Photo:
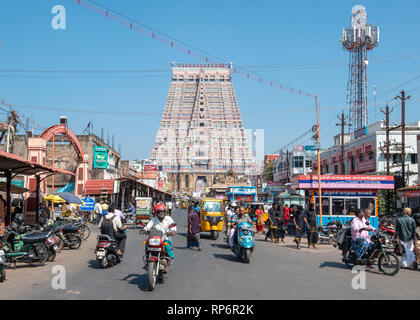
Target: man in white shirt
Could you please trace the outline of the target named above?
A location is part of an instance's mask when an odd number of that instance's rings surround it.
[[[94,220],[97,222],[102,216],[102,200],[101,200],[95,204],[95,215]]]
[[[172,237],[170,236],[175,236],[177,230],[176,225],[173,219],[169,216],[165,216],[165,206],[162,204],[157,204],[154,208],[154,216],[149,222],[144,229],[139,231],[144,233],[148,232],[152,229],[161,230],[164,234],[164,238],[168,244],[165,248],[168,255],[171,259],[174,259],[174,254],[172,248]],[[170,235],[166,234],[170,231]]]
[[[171,216],[171,214],[173,206],[172,201],[170,201],[167,203],[168,215]]]
[[[126,228],[127,227],[123,225],[119,216],[115,214],[115,208],[111,206],[108,211],[107,215],[100,220],[99,224],[100,228],[101,228],[103,220],[106,219],[112,222],[114,234],[109,236],[116,238],[114,239],[117,240],[119,247],[117,254],[122,256],[124,252],[125,248],[126,240],[127,236],[123,233]]]

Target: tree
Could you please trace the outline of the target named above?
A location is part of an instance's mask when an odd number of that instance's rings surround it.
[[[269,181],[273,181],[273,172],[274,166],[272,162],[269,162],[265,164],[263,174],[263,179],[262,179],[264,182]]]

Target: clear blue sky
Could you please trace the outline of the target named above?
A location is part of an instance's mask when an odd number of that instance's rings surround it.
[[[122,78],[94,78],[89,73],[90,78],[68,78],[79,75],[58,74],[53,78],[47,78],[52,74],[0,72],[0,96],[12,104],[74,109],[91,109],[99,111],[148,112],[157,115],[134,116],[84,113],[18,108],[25,116],[32,116],[40,126],[46,127],[57,122],[60,115],[68,116],[71,129],[80,134],[90,120],[94,120],[96,134],[103,126],[110,134],[115,134],[116,146],[121,141],[123,158],[132,159],[148,156],[153,144],[169,87],[170,61],[202,63],[155,40],[132,31],[121,25],[77,4],[73,0],[35,1],[3,0],[0,5],[0,69],[59,70],[168,70],[150,77]],[[167,34],[241,66],[290,64],[288,68],[272,69],[259,73],[288,85],[315,93],[319,96],[321,131],[321,141],[324,147],[331,145],[333,135],[337,133],[336,120],[330,120],[346,106],[349,53],[342,50],[339,40],[342,28],[350,24],[351,7],[359,2],[349,1],[210,1],[127,1],[96,0],[107,6]],[[391,99],[399,90],[381,94],[420,74],[420,48],[418,39],[420,2],[415,0],[405,1],[379,1],[369,0],[362,3],[367,9],[369,22],[381,26],[381,43],[369,56],[369,83],[370,121],[382,119],[382,113],[374,110],[373,85],[377,87],[378,103]],[[265,128],[265,153],[276,150],[311,128],[315,121],[314,111],[289,112],[295,110],[314,108],[314,100],[264,86],[235,74],[234,85],[246,128]],[[51,26],[51,8],[57,4],[64,5],[67,13],[67,30],[53,30]],[[419,101],[420,89],[412,93],[414,100],[407,105],[407,122],[420,120]],[[289,68],[292,63],[314,62],[340,60],[334,64],[321,63],[319,69],[300,64],[298,68]],[[404,87],[409,93],[420,86],[419,78]],[[397,107],[390,120],[399,121],[401,109]],[[409,56],[399,59],[392,57],[387,63],[383,56]],[[297,144],[310,142],[308,137]]]

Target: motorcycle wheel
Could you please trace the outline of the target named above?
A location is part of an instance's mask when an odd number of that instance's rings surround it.
[[[104,257],[101,261],[100,263],[102,268],[106,268],[108,265],[108,263],[106,257]]]
[[[388,252],[382,255],[381,255],[378,261],[378,267],[380,271],[386,275],[393,276],[399,272],[400,268],[399,260],[396,254],[389,252]]]
[[[87,240],[89,238],[90,234],[90,229],[88,225],[84,224],[82,226],[82,234],[83,240]]]
[[[244,262],[246,263],[250,263],[251,255],[251,250],[249,249],[244,249]]]
[[[153,291],[155,287],[157,278],[156,262],[152,261],[148,263],[148,287],[149,291]]]
[[[64,245],[64,243],[62,239],[60,238],[62,237],[59,237],[59,241],[57,251],[56,249],[56,253],[60,253]]]
[[[69,248],[72,249],[79,249],[82,243],[82,240],[78,237],[76,237],[75,240],[76,243],[73,243],[69,244]]]
[[[0,268],[0,282],[3,282],[6,278],[6,271],[4,266],[3,266],[1,267]]]
[[[48,259],[49,254],[48,253],[48,249],[45,244],[42,244],[42,251],[43,251],[46,253],[41,256],[36,256],[39,257],[39,261],[29,263],[31,264],[29,265],[33,267],[36,266],[43,266]],[[34,251],[33,248],[32,251]],[[35,251],[34,254],[35,256]]]
[[[218,236],[218,231],[213,230],[212,232],[211,230],[211,237],[213,240],[217,240]]]
[[[52,262],[54,261],[56,257],[56,253],[53,249],[49,249],[48,252],[48,256],[47,260],[48,262]]]

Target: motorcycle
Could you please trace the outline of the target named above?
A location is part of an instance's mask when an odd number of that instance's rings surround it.
[[[252,229],[252,224],[245,222],[241,222],[237,225],[236,232],[236,240],[234,248],[231,249],[232,251],[237,257],[242,259],[246,263],[250,263],[251,256],[253,253],[255,245],[254,237],[254,233]]]
[[[160,230],[154,229],[149,230],[149,236],[147,240],[142,243],[145,245],[145,254],[143,258],[145,264],[145,268],[148,272],[148,287],[150,291],[153,291],[158,280],[164,281],[165,276],[169,270],[169,267],[171,263],[171,259],[166,252],[165,247],[168,243],[164,241],[165,236],[170,234],[169,232],[165,234]]]
[[[96,254],[96,261],[100,264],[102,268],[106,268],[106,267],[115,265],[121,261],[119,256],[117,253],[119,247],[116,240],[107,235],[98,235],[98,241],[95,252]]]
[[[332,242],[335,244],[336,240],[337,242],[338,235],[343,228],[343,224],[339,221],[332,221],[334,222],[330,222],[325,226],[318,226],[318,240],[320,244],[323,243],[328,243],[328,244]]]
[[[49,262],[53,262],[55,259],[59,245],[60,240],[59,237],[54,234],[53,230],[52,229],[49,233],[49,235],[46,242],[48,250],[48,257],[47,261]]]
[[[62,226],[58,230],[57,234],[60,238],[63,244],[63,247],[68,247],[71,249],[79,249],[82,243],[83,238],[82,233],[80,226],[80,225],[67,224]]]
[[[25,234],[23,235],[19,234],[14,231],[7,231],[1,242],[1,248],[5,253],[6,265],[13,263],[15,268],[17,262],[22,262],[30,264],[32,266],[40,266],[44,265],[48,258],[48,248],[46,242],[51,232],[46,232],[34,234]]]
[[[360,265],[372,265],[377,259],[378,263],[378,270],[387,275],[392,276],[398,273],[400,269],[400,263],[396,254],[388,249],[389,239],[378,231],[376,231],[371,237],[371,247],[360,260],[355,253],[351,244],[352,239],[348,235],[348,231],[346,238],[343,242],[340,247],[343,256],[342,260],[347,266]]]

